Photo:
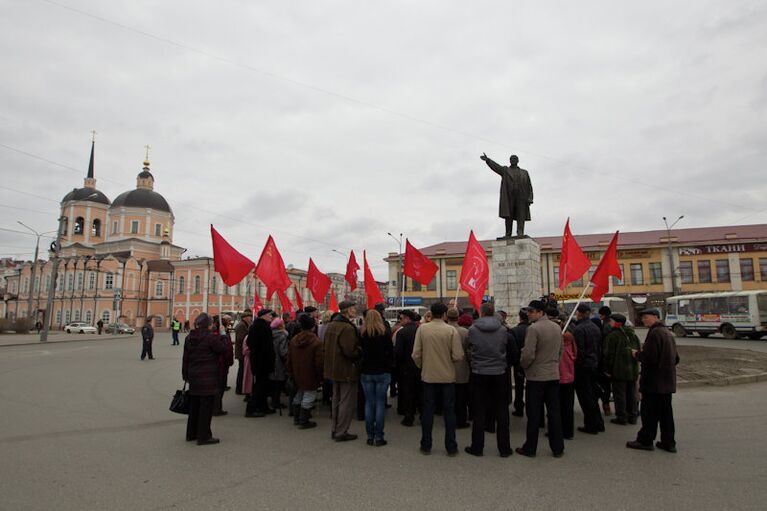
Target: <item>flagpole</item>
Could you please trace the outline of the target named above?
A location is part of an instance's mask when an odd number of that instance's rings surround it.
[[[583,290],[568,319],[562,331],[565,332],[572,320],[578,307],[583,299],[587,291],[591,286],[591,281],[589,281]]]
[[[460,309],[458,306],[458,298],[460,290],[460,285],[458,286],[457,287],[454,301],[456,309]]]

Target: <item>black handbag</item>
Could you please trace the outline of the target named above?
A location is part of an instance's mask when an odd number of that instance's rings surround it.
[[[180,414],[188,415],[190,408],[189,396],[186,387],[186,381],[185,381],[182,389],[176,391],[172,399],[169,409],[172,412]]]

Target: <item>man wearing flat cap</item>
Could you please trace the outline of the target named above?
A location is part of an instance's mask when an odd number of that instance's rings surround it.
[[[676,390],[676,365],[680,362],[674,337],[661,320],[656,309],[647,309],[640,312],[643,325],[649,329],[641,351],[632,351],[633,356],[641,363],[640,380],[640,391],[642,395],[641,415],[642,425],[635,441],[631,441],[626,444],[628,448],[644,450],[653,450],[653,442],[656,438],[658,426],[660,425],[660,441],[655,443],[655,446],[668,452],[676,452],[675,430],[672,405],[672,395]]]
[[[615,407],[615,417],[609,422],[620,425],[636,424],[638,416],[638,398],[637,381],[639,369],[637,361],[632,357],[632,351],[640,350],[640,342],[632,327],[627,325],[627,319],[623,314],[613,313],[608,318],[611,327],[604,341],[604,369],[611,381]]]
[[[275,357],[272,332],[270,324],[274,316],[273,310],[263,309],[258,312],[257,318],[249,328],[247,342],[250,355],[251,370],[253,375],[253,384],[251,396],[246,409],[245,417],[263,417],[267,414],[275,413],[275,409],[269,409],[267,401],[269,380],[268,379],[269,374],[274,371]]]
[[[240,320],[235,328],[235,357],[238,362],[238,368],[236,384],[236,394],[240,395],[243,394],[243,390],[242,386],[244,374],[243,343],[252,322],[253,315],[251,309],[245,309],[240,316]]]
[[[324,333],[324,376],[333,381],[331,417],[331,437],[338,442],[355,440],[357,435],[348,433],[357,400],[357,389],[359,373],[357,363],[361,356],[361,349],[357,330],[352,322],[356,315],[356,302],[345,300],[339,304],[339,312],[330,323]]]
[[[573,332],[577,350],[575,365],[575,391],[584,416],[584,425],[577,428],[581,432],[594,435],[605,431],[604,423],[597,396],[600,390],[598,386],[598,372],[602,356],[602,333],[600,329],[590,318],[591,309],[588,304],[581,303],[576,309],[576,320]]]

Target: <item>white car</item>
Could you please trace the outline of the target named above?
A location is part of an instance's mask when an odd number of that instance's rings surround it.
[[[65,326],[65,333],[79,333],[81,334],[88,333],[96,334],[97,330],[95,327],[83,322],[75,322],[69,324]]]

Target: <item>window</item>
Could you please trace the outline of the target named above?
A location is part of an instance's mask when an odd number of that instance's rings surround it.
[[[662,284],[662,266],[660,262],[650,262],[649,264],[650,280],[650,284]]]
[[[94,272],[90,272],[89,274],[89,278],[88,289],[91,290],[95,289],[96,283],[96,273]]]
[[[101,319],[105,324],[109,324],[110,322],[111,315],[111,311],[107,310],[104,310],[102,313]]]
[[[155,316],[155,327],[158,328],[162,328],[163,326],[163,317],[158,315],[159,316]]]
[[[73,291],[74,275],[70,273],[70,274],[67,275],[67,290],[69,291]]]
[[[178,282],[178,294],[182,294],[185,293],[185,278],[182,276],[180,276]]]
[[[88,309],[85,313],[85,322],[89,324],[91,324],[92,320],[92,312],[89,310]]]
[[[131,226],[130,233],[133,234],[138,234],[139,222],[140,221],[134,220],[132,221],[131,222]]]
[[[114,276],[113,273],[109,272],[105,274],[104,283],[104,289],[113,289],[114,280]]]
[[[162,228],[161,224],[155,224],[155,236],[161,236],[162,232]]]
[[[29,292],[29,284],[30,282],[29,277],[25,277],[24,281],[23,290],[25,293]]]
[[[114,221],[112,227],[112,234],[117,234],[118,230],[118,222],[116,221]]]
[[[62,235],[66,235],[68,231],[68,217],[63,217],[61,223],[61,233]],[[60,320],[59,323],[60,325]]]
[[[217,279],[215,276],[211,278],[210,288],[209,293],[216,294],[217,294]]]
[[[50,290],[51,286],[51,276],[49,273],[45,278],[45,290],[47,294]]]
[[[77,274],[77,284],[76,289],[79,291],[83,290],[84,275],[81,272]]]
[[[99,219],[96,219],[92,222],[91,235],[95,237],[100,237],[101,235],[101,222]]]
[[[199,294],[200,292],[201,280],[199,275],[194,277],[194,292],[195,294]]]
[[[84,221],[83,217],[77,217],[74,224],[74,231],[73,231],[75,235],[81,235],[83,234],[84,226]]]
[[[412,291],[422,291],[422,287],[421,283],[411,279],[412,289]]]
[[[446,290],[457,290],[457,274],[456,270],[446,270]]]
[[[749,310],[748,301],[748,296],[732,296],[727,298],[728,312],[731,314],[748,314]]]
[[[79,309],[74,311],[74,320],[75,322],[79,322],[81,316],[80,311]]]
[[[164,288],[163,281],[159,280],[156,282],[155,293],[157,297],[162,297]]]
[[[754,281],[754,272],[753,259],[749,258],[744,259],[740,259],[740,263],[741,281]]]
[[[726,259],[716,260],[716,266],[717,282],[730,282],[730,276],[729,261]]]
[[[630,265],[631,281],[632,285],[643,285],[643,268],[641,263],[631,263]]]
[[[616,277],[612,277],[613,283],[613,285],[621,286],[625,284],[625,278],[626,276],[624,270],[624,265],[623,263],[619,263],[619,267],[622,278],[620,280]],[[592,265],[592,270],[589,270],[589,274],[591,274],[594,267]]]
[[[684,284],[690,284],[694,282],[693,275],[693,268],[692,261],[680,261],[679,268],[679,273],[681,277],[681,282]]]
[[[759,260],[761,281],[767,281],[767,258],[760,258]]]
[[[57,325],[61,325],[62,316],[62,312],[61,310],[57,310],[56,313],[56,317],[55,321]]]
[[[435,276],[429,283],[427,287],[427,290],[430,291],[436,291],[437,289],[437,277]]]
[[[71,323],[71,310],[67,310],[65,313],[65,324],[67,324]]]
[[[36,276],[34,282],[34,288],[33,292],[37,293],[38,292],[39,292],[40,277],[38,276]]]
[[[709,260],[699,260],[697,266],[698,264],[698,277],[700,283],[711,283],[712,281],[711,265]]]

